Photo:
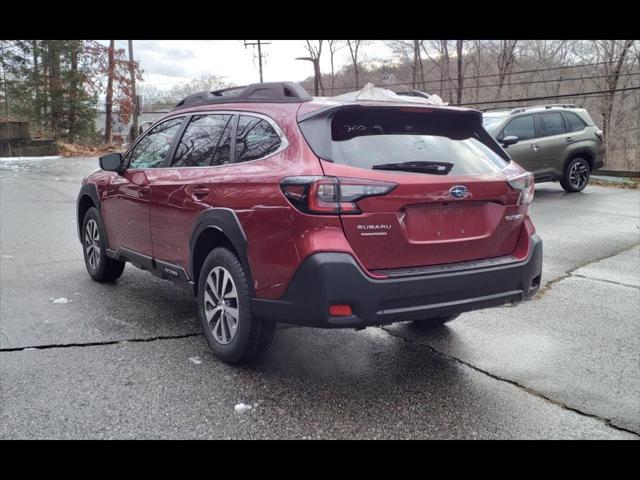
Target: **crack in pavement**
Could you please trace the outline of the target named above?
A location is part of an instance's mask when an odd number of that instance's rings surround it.
[[[386,326],[376,327],[383,330],[393,337],[398,338],[410,344],[427,348],[433,353],[450,361],[454,361],[485,375],[496,380],[508,383],[528,393],[567,410],[589,418],[595,419],[604,423],[608,426],[614,429],[632,434],[640,438],[640,433],[615,424],[611,419],[606,418],[586,412],[549,397],[516,381],[501,377],[454,356],[449,355],[436,349],[432,346],[418,341],[414,341],[390,331]],[[589,261],[575,267],[568,271],[563,275],[547,282],[534,298],[534,300],[540,300],[548,290],[550,290],[554,284],[559,282],[574,275],[580,277],[595,280],[608,281],[581,275],[577,275],[573,273],[578,269],[603,260],[619,255],[635,248],[640,244],[634,244],[611,254],[595,259]],[[638,287],[611,281],[611,283],[638,288]]]
[[[74,343],[60,344],[50,344],[33,346],[11,347],[0,348],[0,353],[9,352],[13,352],[29,350],[38,350],[58,348],[85,347],[112,345],[116,344],[149,342],[160,340],[180,339],[201,336],[203,333],[195,332],[181,335],[169,336],[159,336],[147,338],[138,338],[119,340],[111,340],[95,342]],[[286,330],[300,327],[296,325],[278,325],[276,330]],[[1,330],[0,333],[3,333],[9,339],[8,335]]]
[[[634,435],[640,438],[640,433],[615,424],[611,419],[601,417],[597,415],[586,412],[549,397],[516,381],[501,377],[454,356],[449,355],[436,349],[430,345],[420,342],[414,341],[390,331],[386,326],[376,327],[383,330],[392,336],[410,344],[416,346],[425,347],[434,354],[451,361],[454,361],[496,380],[510,384],[528,393],[571,412],[603,422],[608,426],[616,430],[623,431]]]
[[[119,340],[79,343],[55,344],[19,347],[0,348],[0,353],[7,352],[12,352],[30,350],[38,350],[58,348],[83,347],[87,347],[109,345],[129,343],[135,343],[150,342],[160,340],[180,339],[201,336],[202,336],[202,332],[171,336],[159,336],[148,338],[138,338]]]
[[[591,260],[574,267],[566,272],[562,275],[546,282],[544,286],[540,288],[538,292],[532,300],[540,300],[553,286],[555,284],[574,275],[580,277],[596,280],[607,281],[600,279],[572,273],[579,269],[589,265],[621,254],[640,246],[640,243],[636,243],[632,245],[624,248],[611,254]],[[628,286],[637,287],[630,285],[625,285]]]
[[[632,434],[640,438],[640,433],[615,424],[611,419],[606,418],[586,412],[549,397],[542,393],[532,389],[516,381],[501,377],[454,356],[449,355],[436,349],[429,344],[413,341],[400,335],[396,334],[384,327],[377,327],[392,336],[413,345],[424,347],[437,355],[446,359],[454,361],[485,375],[496,380],[510,384],[528,393],[567,410],[589,418],[595,419],[605,423],[608,426],[614,429]]]
[[[614,284],[615,285],[628,287],[638,289],[640,289],[640,286],[615,281],[611,280],[594,277],[589,276],[587,275],[577,274],[573,273],[575,274],[570,274],[570,276],[596,281]]]

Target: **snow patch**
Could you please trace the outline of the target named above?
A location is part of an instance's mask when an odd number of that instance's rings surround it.
[[[65,304],[70,302],[71,301],[67,298],[63,297],[55,299],[50,299],[51,302],[55,304]]]
[[[193,356],[195,357],[189,357],[188,360],[192,363],[196,365],[198,365],[202,364],[202,360],[197,356]]]
[[[4,162],[17,161],[34,161],[47,160],[60,159],[64,157],[60,156],[40,156],[30,157],[21,156],[17,157],[0,157],[0,163]]]
[[[253,405],[241,403],[237,403],[234,408],[235,412],[241,414],[249,411],[253,409]]]

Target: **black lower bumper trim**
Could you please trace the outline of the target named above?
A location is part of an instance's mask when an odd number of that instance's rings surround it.
[[[542,241],[535,233],[530,240],[529,256],[523,261],[485,266],[474,269],[465,269],[405,277],[382,279],[373,279],[365,274],[351,255],[344,253],[320,253],[310,256],[300,267],[294,276],[284,296],[277,300],[252,298],[252,310],[254,315],[286,323],[327,328],[368,326],[404,321],[425,319],[518,302],[531,298],[539,289],[542,264]],[[331,317],[328,312],[330,304],[350,304],[354,315],[344,317]]]

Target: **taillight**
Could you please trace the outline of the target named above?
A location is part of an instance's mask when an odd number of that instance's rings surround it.
[[[384,195],[390,192],[396,187],[395,183],[338,177],[301,176],[299,177],[287,177],[282,180],[280,186],[285,196],[296,208],[305,213],[316,214],[357,214],[362,213],[356,202],[367,197]]]
[[[507,181],[511,188],[520,192],[518,200],[518,205],[528,205],[532,202],[534,195],[534,187],[535,183],[533,174],[529,171],[509,179]]]
[[[601,141],[599,142],[604,142],[603,132],[599,130],[597,130],[594,132],[596,137]]]

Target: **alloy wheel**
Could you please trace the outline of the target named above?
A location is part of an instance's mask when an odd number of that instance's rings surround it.
[[[577,161],[572,165],[569,173],[569,177],[571,185],[576,189],[580,189],[584,187],[588,181],[589,173],[589,168],[585,163],[581,161]]]
[[[215,266],[208,275],[204,291],[204,307],[205,315],[210,331],[217,342],[223,345],[227,345],[232,341],[236,334],[238,326],[240,313],[237,288],[229,271],[220,266]]]
[[[85,248],[88,262],[91,269],[95,270],[98,268],[100,260],[100,237],[98,227],[96,222],[94,219],[90,219],[87,223],[85,233]]]

